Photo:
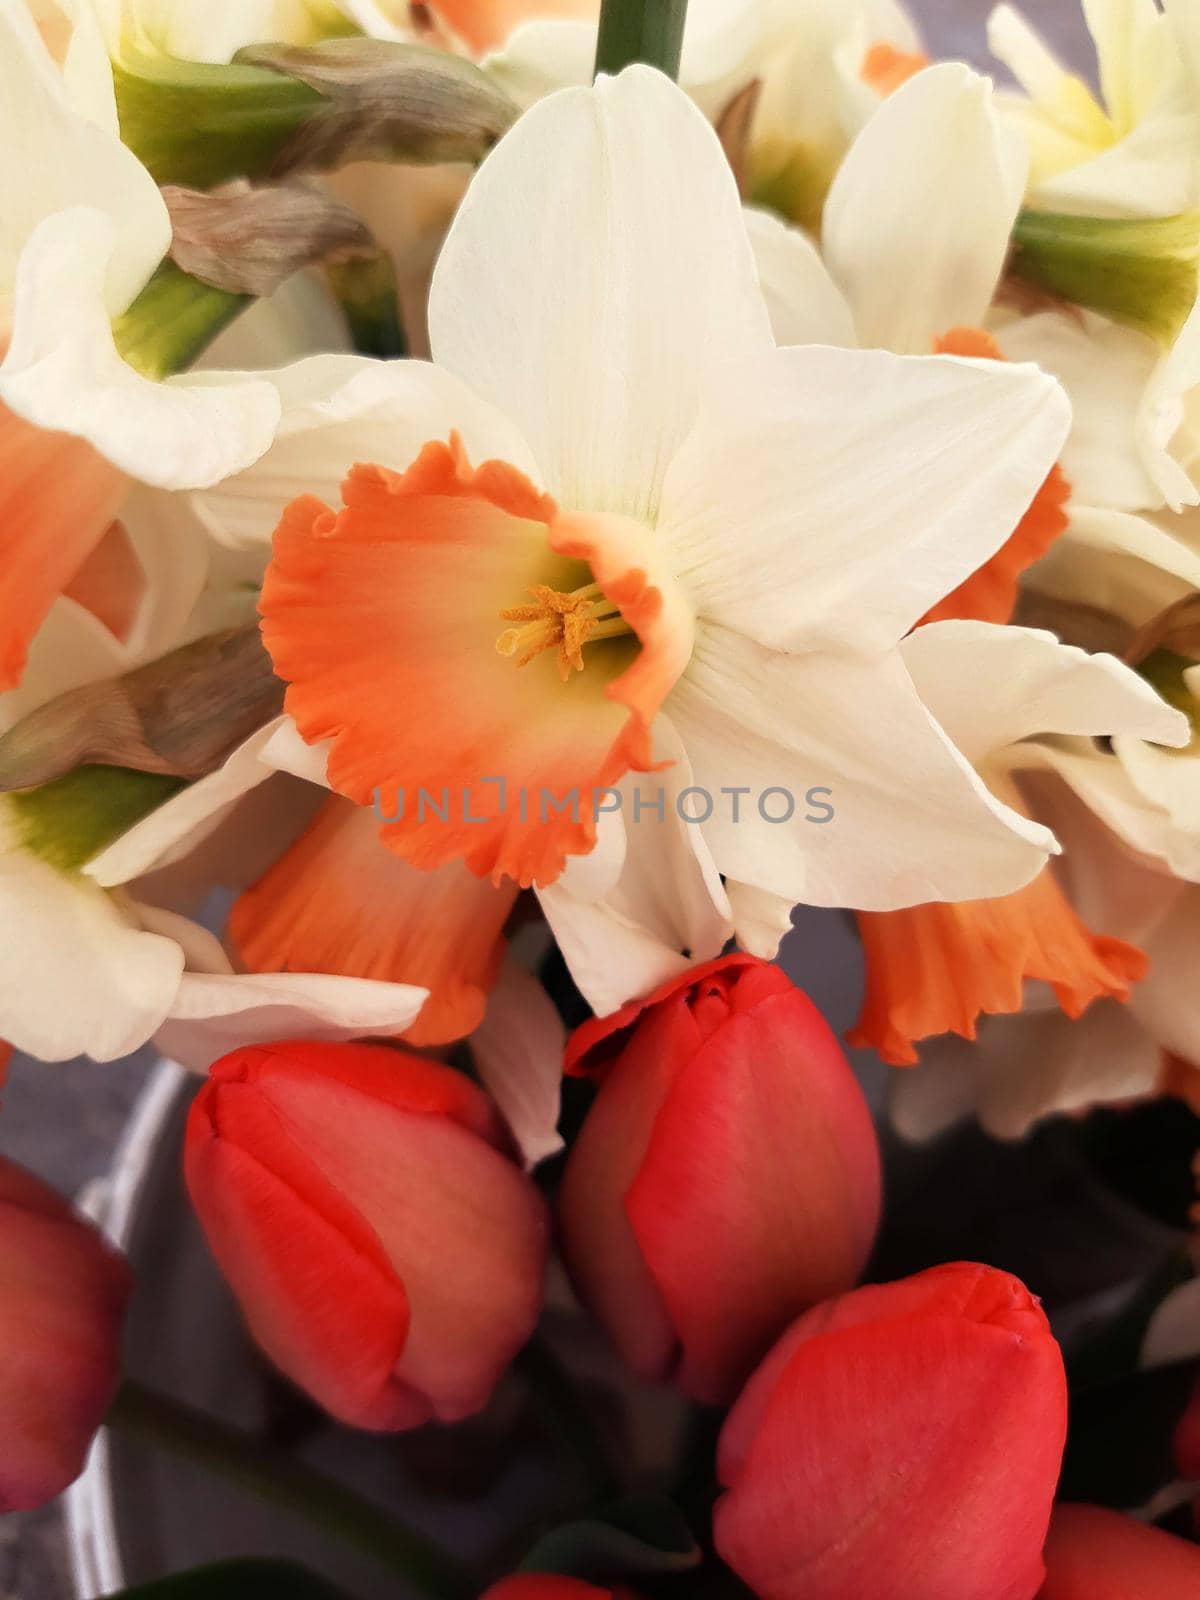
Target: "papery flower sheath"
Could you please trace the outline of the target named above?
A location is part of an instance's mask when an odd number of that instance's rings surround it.
[[[353,462],[338,510],[310,494],[287,508],[262,594],[263,633],[304,740],[330,740],[329,783],[360,805],[407,788],[409,809],[382,830],[393,850],[422,868],[462,858],[473,871],[545,886],[595,841],[594,797],[628,772],[652,769],[655,722],[670,724],[707,792],[828,785],[845,803],[834,827],[777,826],[749,807],[719,809],[698,831],[728,879],[815,903],[883,906],[1011,889],[1030,877],[1052,845],[1047,835],[992,800],[916,697],[895,646],[915,621],[1002,544],[1054,462],[1068,419],[1058,390],[1033,370],[950,358],[909,360],[884,353],[774,347],[729,169],[709,127],[681,93],[655,72],[635,67],[591,90],[568,90],[536,106],[485,161],[439,260],[429,308],[435,366],[406,362],[379,380],[374,416],[343,392],[309,408],[324,415],[286,462],[293,484],[323,489]],[[230,490],[278,497],[286,458],[269,456]],[[447,822],[420,816],[419,790],[455,798]]]

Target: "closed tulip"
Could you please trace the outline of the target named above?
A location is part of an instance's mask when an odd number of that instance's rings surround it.
[[[125,1261],[54,1191],[16,1164],[0,1159],[0,1513],[39,1506],[66,1488],[82,1470],[90,1442],[110,1403],[118,1381],[121,1326],[133,1279]]]
[[[483,1595],[483,1600],[636,1600],[631,1591],[622,1587],[614,1588],[600,1587],[579,1579],[554,1575],[529,1573],[512,1576],[493,1586]]]
[[[984,1266],[956,1263],[896,1283],[866,1287],[808,1313],[791,1328],[755,1374],[726,1421],[719,1444],[718,1473],[727,1490],[715,1510],[714,1535],[718,1553],[763,1600],[1034,1600],[1043,1578],[1042,1552],[1065,1439],[1066,1385],[1062,1359],[1037,1300],[1013,1276]]]
[[[603,1321],[628,1364],[647,1380],[674,1377],[686,1394],[706,1403],[728,1403],[761,1356],[799,1312],[855,1284],[871,1248],[880,1207],[880,1155],[868,1108],[836,1040],[813,1004],[774,965],[738,954],[692,969],[644,1000],[579,1028],[568,1047],[567,1070],[597,1074],[602,1084],[568,1162],[560,1197],[564,1252],[578,1293]]]
[[[541,1196],[509,1157],[501,1121],[485,1094],[457,1071],[386,1046],[292,1042],[240,1049],[216,1062],[188,1117],[185,1166],[189,1189],[210,1244],[259,1344],[281,1369],[338,1419],[379,1432],[462,1418],[482,1408],[512,1358],[534,1329],[542,1299],[547,1227]]]
[[[1047,1575],[1039,1600],[1195,1600],[1200,1594],[1200,1547],[1124,1515],[1093,1506],[1064,1504],[1055,1509],[1045,1551]]]

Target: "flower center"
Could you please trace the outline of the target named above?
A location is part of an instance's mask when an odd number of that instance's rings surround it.
[[[598,584],[593,583],[565,594],[546,585],[534,585],[527,591],[533,598],[534,604],[503,609],[499,614],[503,621],[521,625],[507,628],[497,636],[496,647],[500,654],[514,658],[518,667],[524,666],[548,649],[556,649],[559,673],[563,681],[567,681],[572,670],[584,670],[583,648],[584,644],[633,633],[633,629],[621,614],[618,606],[606,597]]]

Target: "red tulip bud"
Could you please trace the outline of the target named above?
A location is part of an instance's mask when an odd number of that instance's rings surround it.
[[[687,1394],[706,1403],[727,1403],[778,1335],[799,1312],[855,1283],[870,1251],[880,1207],[879,1154],[870,1114],[838,1043],[815,1007],[776,966],[736,954],[693,969],[641,1002],[579,1028],[568,1047],[566,1070],[601,1074],[602,1085],[568,1163],[560,1199],[564,1249],[577,1290],[608,1328],[627,1363],[648,1380],[674,1376]]]
[[[121,1325],[133,1280],[127,1264],[58,1194],[20,1167],[0,1157],[0,1513],[39,1506],[66,1488],[81,1472],[91,1440],[102,1420],[118,1384]]]
[[[1066,1504],[1056,1507],[1045,1551],[1047,1575],[1039,1600],[1195,1600],[1200,1594],[1200,1547],[1121,1514],[1091,1506]]]
[[[1037,1300],[1013,1276],[984,1266],[956,1263],[899,1282],[861,1289],[802,1316],[758,1369],[724,1425],[717,1468],[727,1491],[715,1509],[714,1534],[718,1553],[763,1600],[1034,1600],[1043,1578],[1042,1551],[1065,1439],[1067,1394],[1062,1357]]]
[[[637,1600],[630,1590],[620,1587],[615,1589],[599,1587],[579,1579],[546,1574],[520,1574],[501,1581],[486,1592],[482,1600]]]
[[[386,1046],[291,1042],[239,1049],[216,1063],[189,1116],[185,1162],[188,1187],[215,1256],[239,1299],[254,1337],[275,1363],[333,1415],[355,1426],[385,1431],[462,1418],[483,1408],[499,1378],[534,1328],[542,1302],[547,1226],[540,1194],[508,1157],[501,1122],[485,1094],[457,1071]]]
[[[1186,1480],[1200,1482],[1200,1380],[1194,1387],[1187,1406],[1177,1426],[1173,1443],[1173,1455],[1176,1468],[1180,1477]]]

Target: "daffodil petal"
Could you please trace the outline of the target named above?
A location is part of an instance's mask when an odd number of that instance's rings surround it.
[[[937,336],[959,326],[979,326],[989,307],[1009,249],[1011,231],[1024,192],[1028,163],[1021,139],[996,115],[990,82],[957,62],[924,69],[884,101],[853,144],[833,183],[824,209],[823,246],[829,269],[852,306],[859,343],[911,354],[929,353]]]
[[[587,89],[563,90],[530,110],[482,164],[447,239],[430,290],[429,325],[433,356],[514,420],[533,449],[543,484],[568,511],[609,511],[653,523],[668,464],[694,420],[704,377],[723,362],[772,342],[734,180],[713,131],[686,97],[661,74],[641,66]]]
[[[710,625],[699,632],[694,660],[665,706],[686,747],[697,781],[719,801],[703,830],[720,872],[739,881],[807,904],[888,910],[932,900],[976,899],[1012,892],[1030,880],[1056,846],[1052,835],[994,798],[922,704],[897,653],[872,660],[853,655],[778,655],[746,638]],[[736,813],[731,795],[736,787],[743,793]]]
[[[887,352],[811,348],[773,351],[730,368],[712,385],[696,427],[671,465],[664,492],[660,532],[700,614],[781,649],[813,649],[818,643],[865,652],[889,649],[934,604],[983,564],[1011,534],[1053,465],[1070,423],[1067,403],[1056,383],[1031,368],[948,357],[898,357]]]
[[[58,212],[40,224],[22,255],[18,271],[12,342],[0,372],[0,400],[33,424],[85,438],[107,460],[140,481],[171,489],[204,486],[248,465],[269,446],[281,413],[276,386],[252,374],[193,374],[159,383],[143,377],[121,358],[114,343],[105,292],[108,262],[112,261],[119,234],[111,218],[88,206]]]
[[[1092,654],[1061,643],[1048,631],[962,620],[948,620],[919,627],[902,642],[899,651],[922,699],[961,752],[977,766],[993,754],[1038,734],[1097,736],[1129,734],[1178,746],[1191,737],[1186,717],[1163,702],[1148,683],[1111,654]]]

